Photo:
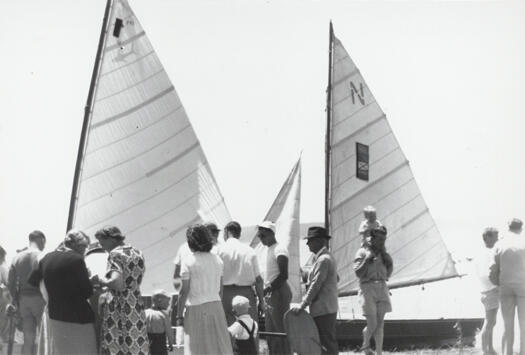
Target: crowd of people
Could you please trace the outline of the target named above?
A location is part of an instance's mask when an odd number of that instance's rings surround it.
[[[5,339],[12,335],[5,313],[17,314],[24,339],[21,354],[167,354],[175,342],[171,321],[170,306],[171,297],[166,290],[156,290],[152,296],[152,307],[146,310],[140,287],[147,267],[141,251],[126,243],[124,234],[115,226],[107,226],[95,232],[96,247],[89,250],[106,251],[107,265],[105,272],[92,274],[85,263],[88,248],[94,245],[86,234],[79,230],[70,230],[61,244],[52,252],[42,255],[47,237],[40,231],[32,231],[28,237],[29,245],[15,254],[8,271],[3,265],[0,269],[0,282],[2,294],[0,301],[0,336]],[[184,329],[184,354],[257,354],[259,347],[259,316],[264,315],[269,354],[291,354],[292,350],[286,338],[284,320],[285,313],[298,314],[307,309],[318,330],[322,354],[337,354],[336,317],[338,310],[338,277],[336,262],[329,250],[330,235],[324,227],[310,227],[304,239],[313,256],[311,268],[306,276],[307,289],[300,303],[291,306],[292,292],[288,284],[288,249],[277,242],[275,224],[266,220],[257,226],[257,237],[264,246],[264,264],[260,265],[254,249],[240,241],[242,231],[239,222],[231,221],[223,229],[224,242],[218,243],[220,229],[213,223],[197,224],[187,227],[186,240],[177,251],[174,261],[173,285],[178,294],[178,302],[172,309],[176,316],[175,325]],[[486,248],[477,263],[480,274],[482,299],[486,314],[482,335],[483,354],[495,355],[492,334],[498,308],[501,304],[505,330],[502,345],[506,355],[512,354],[514,339],[514,317],[517,310],[520,327],[520,343],[525,344],[525,240],[520,237],[523,222],[514,218],[509,224],[509,232],[501,240],[495,227],[484,229],[483,238]],[[385,246],[387,228],[377,219],[375,208],[367,206],[358,231],[362,241],[354,260],[353,269],[359,281],[359,301],[366,324],[363,333],[362,351],[368,355],[382,353],[385,314],[392,310],[387,282],[393,271],[394,263]],[[4,264],[6,253],[0,246],[0,265]],[[371,347],[372,337],[375,343],[375,353]],[[521,354],[525,355],[525,346],[521,344]]]

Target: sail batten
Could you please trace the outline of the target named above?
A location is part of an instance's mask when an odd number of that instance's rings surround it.
[[[355,254],[362,241],[358,233],[363,207],[373,204],[378,212],[378,217],[388,229],[387,247],[394,260],[394,272],[389,282],[390,286],[401,287],[458,276],[457,271],[413,176],[410,165],[393,133],[386,116],[372,94],[361,73],[338,39],[331,32],[333,57],[329,87],[329,106],[327,110],[332,113],[328,130],[330,139],[327,149],[330,169],[328,176],[330,189],[327,199],[329,207],[329,229],[332,236],[331,247],[338,264],[338,272],[340,276],[339,291],[341,295],[355,294],[358,288],[358,281],[352,269]]]
[[[138,20],[126,0],[109,0],[109,14],[99,44],[99,61],[90,91],[89,118],[86,122],[85,142],[78,161],[82,173],[76,175],[75,182],[78,186],[74,204],[70,207],[71,225],[93,235],[96,230],[110,224],[118,226],[126,236],[126,241],[144,251],[146,270],[141,289],[147,294],[160,287],[171,289],[172,266],[170,260],[185,240],[185,229],[191,224],[210,220],[221,226],[232,220],[204,153],[177,93]],[[156,273],[147,272],[154,268]]]

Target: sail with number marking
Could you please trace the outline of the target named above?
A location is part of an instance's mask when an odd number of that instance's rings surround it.
[[[185,232],[188,225],[210,220],[221,226],[231,220],[228,210],[197,137],[176,91],[138,20],[126,0],[108,0],[97,57],[88,98],[71,202],[68,228],[75,227],[83,230],[92,236],[96,230],[107,225],[117,225],[126,237],[126,242],[143,251],[146,262],[146,271],[141,288],[145,294],[159,288],[171,290],[173,267],[172,261],[179,246],[186,241]]]
[[[375,99],[360,72],[339,40],[334,35],[330,25],[330,66],[328,95],[327,174],[327,213],[332,252],[338,263],[340,296],[355,294],[359,286],[352,267],[355,254],[361,243],[361,238],[358,234],[359,225],[363,218],[363,207],[373,205],[381,222],[388,228],[387,249],[394,259],[394,272],[389,281],[390,287],[402,287],[459,276],[450,255],[417,185],[408,162],[395,137],[384,113]]]

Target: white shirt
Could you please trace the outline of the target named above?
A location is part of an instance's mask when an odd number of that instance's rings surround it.
[[[511,232],[508,232],[506,236],[497,242],[494,248],[494,256],[495,254],[494,262],[499,270],[499,281],[500,285],[525,285],[525,236]]]
[[[223,274],[223,261],[216,255],[211,253],[201,252],[196,252],[182,258],[181,263],[181,280],[190,280],[190,286],[186,303],[187,306],[200,305],[208,302],[221,301],[219,294],[220,288],[220,281]]]
[[[277,261],[277,257],[282,255],[288,257],[289,255],[288,251],[285,246],[278,244],[280,243],[276,243],[271,246],[267,247],[266,256],[266,267],[263,273],[263,278],[265,286],[269,286],[280,274],[279,267]]]
[[[228,328],[229,333],[234,339],[245,340],[249,339],[249,334],[243,326],[236,321]],[[245,314],[236,318],[241,321],[251,330],[255,323],[255,327],[253,335],[254,339],[257,335],[258,329],[258,324],[251,318],[249,314]]]
[[[217,253],[222,260],[224,265],[223,280],[223,284],[226,285],[250,286],[255,283],[255,278],[260,275],[260,272],[255,251],[249,246],[240,242],[237,238],[230,237],[218,247]]]
[[[491,264],[494,262],[494,248],[490,249],[484,246],[483,249],[479,251],[475,258],[475,262],[476,272],[477,273],[480,286],[480,291],[483,293],[491,290],[497,287],[489,279],[489,272]]]
[[[188,243],[186,242],[184,242],[179,248],[173,261],[174,264],[177,265],[181,265],[181,260],[185,257],[189,255],[193,254],[193,253],[189,247]]]

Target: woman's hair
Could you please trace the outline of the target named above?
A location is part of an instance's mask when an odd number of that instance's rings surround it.
[[[95,234],[95,238],[97,239],[104,238],[111,238],[119,240],[123,240],[126,238],[125,237],[117,226],[107,226],[103,228],[98,230]]]
[[[68,231],[64,240],[64,245],[69,248],[75,247],[76,245],[85,240],[88,244],[90,243],[90,239],[83,231],[75,229],[71,229],[73,230]]]
[[[187,229],[186,234],[187,240],[189,247],[192,251],[208,252],[212,249],[213,243],[212,245],[212,240],[208,229],[204,225],[200,224],[194,224]]]

